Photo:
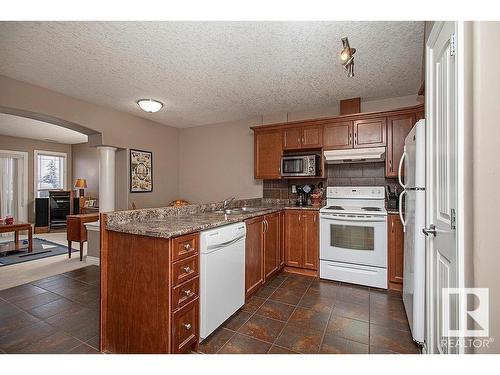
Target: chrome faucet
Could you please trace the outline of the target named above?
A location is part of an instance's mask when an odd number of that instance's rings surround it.
[[[234,201],[235,197],[230,197],[226,198],[223,202],[223,208],[224,210],[228,209],[230,204]]]

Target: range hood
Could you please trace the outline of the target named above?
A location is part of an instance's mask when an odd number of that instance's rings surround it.
[[[328,164],[357,163],[364,162],[371,162],[384,161],[385,157],[386,147],[376,147],[374,148],[362,148],[354,149],[336,150],[332,150],[324,151],[325,162]]]

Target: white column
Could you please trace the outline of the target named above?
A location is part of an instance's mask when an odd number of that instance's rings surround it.
[[[115,153],[118,148],[107,146],[98,146],[100,154],[99,175],[99,212],[107,212],[114,211],[115,207]]]

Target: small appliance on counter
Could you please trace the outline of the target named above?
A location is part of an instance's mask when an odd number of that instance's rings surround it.
[[[305,185],[301,186],[297,186],[297,192],[298,196],[296,200],[296,206],[306,206],[311,205],[311,200],[310,195],[311,193],[314,189],[314,185]]]

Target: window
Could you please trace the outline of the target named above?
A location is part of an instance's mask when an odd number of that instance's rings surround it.
[[[48,197],[48,190],[66,190],[66,174],[67,176],[66,164],[67,154],[55,152],[35,150],[35,191],[36,197]]]

